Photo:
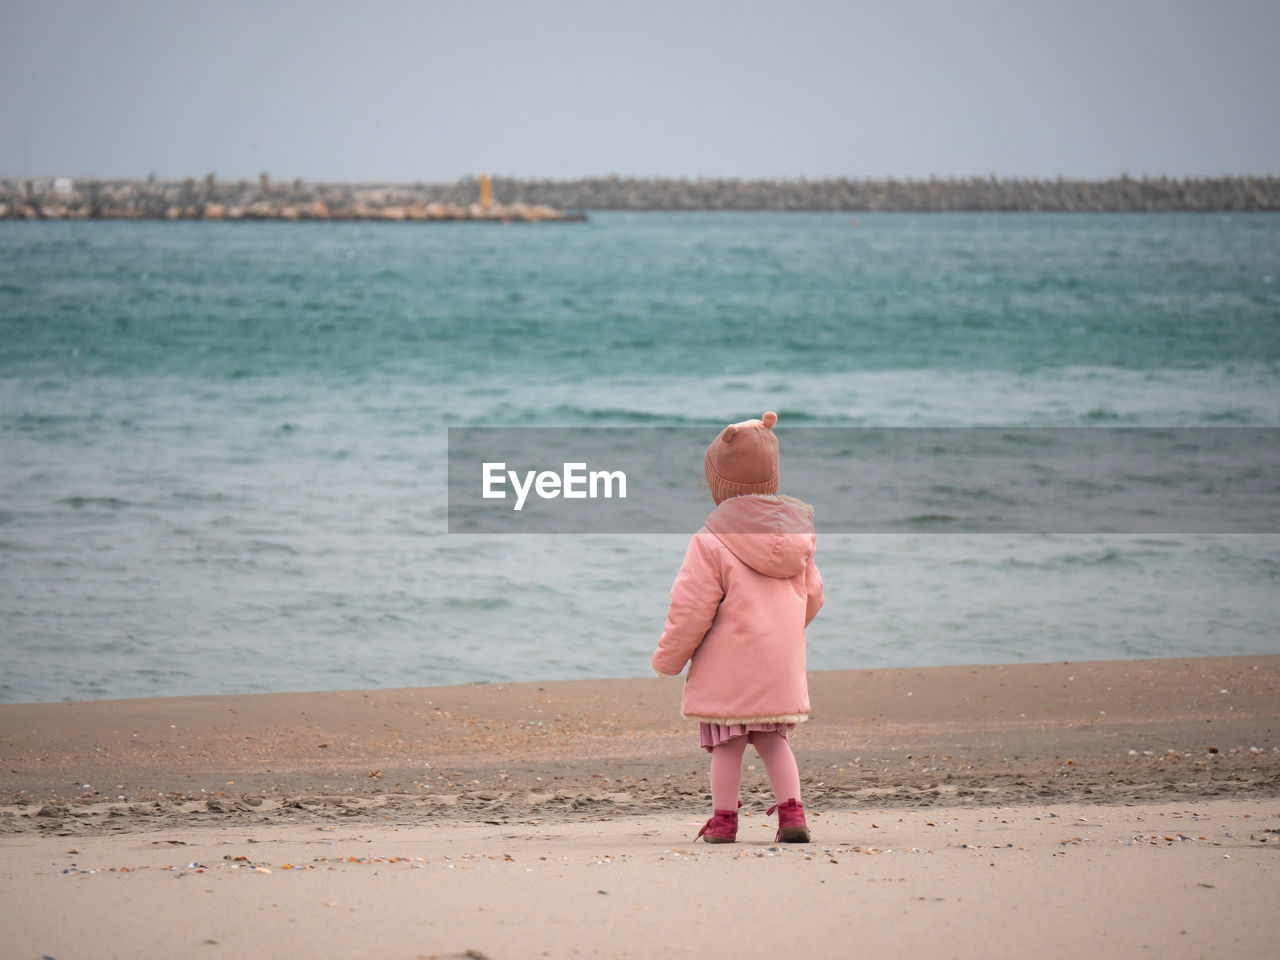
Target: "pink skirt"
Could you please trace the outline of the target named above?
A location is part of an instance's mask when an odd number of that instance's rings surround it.
[[[700,746],[709,753],[718,745],[733,738],[746,735],[749,743],[753,742],[752,734],[757,733],[779,733],[785,738],[795,729],[796,723],[759,723],[726,725],[715,723],[701,722],[700,727]]]

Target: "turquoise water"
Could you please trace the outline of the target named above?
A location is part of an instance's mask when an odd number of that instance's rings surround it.
[[[1280,218],[1255,215],[899,215],[595,213],[587,225],[374,224],[0,223],[0,686],[0,701],[644,675],[685,539],[681,536],[465,537],[446,535],[444,434],[447,426],[675,425],[716,427],[773,408],[788,426],[1280,426]],[[810,665],[819,668],[1280,651],[1275,629],[1280,537],[824,536],[819,549],[830,600],[810,632]]]

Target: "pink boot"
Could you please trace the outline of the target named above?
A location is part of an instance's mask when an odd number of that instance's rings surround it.
[[[736,841],[738,815],[736,810],[730,811],[714,810],[713,815],[706,823],[695,837],[694,841],[704,836],[707,843],[731,843]]]
[[[781,804],[776,804],[768,809],[766,816],[771,815],[777,809],[779,816],[779,827],[774,842],[793,843],[805,843],[810,842],[810,836],[803,811],[802,805],[795,797]]]

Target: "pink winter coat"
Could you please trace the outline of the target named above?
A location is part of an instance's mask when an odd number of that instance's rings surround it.
[[[734,724],[805,721],[809,711],[804,630],[823,603],[823,582],[813,559],[816,542],[812,508],[794,499],[768,495],[749,495],[725,499],[693,536],[673,586],[665,628],[651,663],[658,673],[672,677],[690,663],[680,706],[684,717],[707,722]]]

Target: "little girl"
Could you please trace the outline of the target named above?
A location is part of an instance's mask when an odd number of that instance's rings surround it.
[[[728,425],[705,451],[704,470],[716,507],[693,536],[673,586],[666,625],[651,663],[661,676],[674,676],[690,663],[680,705],[683,717],[700,720],[700,745],[710,753],[713,814],[697,835],[717,844],[736,840],[742,759],[748,742],[759,752],[774,791],[779,818],[776,842],[809,842],[809,835],[801,803],[798,768],[787,735],[809,715],[804,630],[823,603],[823,582],[813,559],[816,541],[812,507],[779,494],[778,443],[772,431],[778,415],[768,411],[761,419]]]

